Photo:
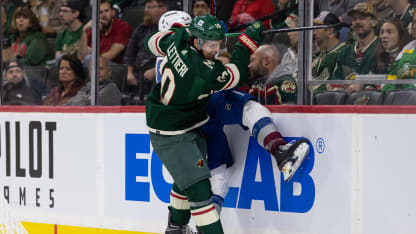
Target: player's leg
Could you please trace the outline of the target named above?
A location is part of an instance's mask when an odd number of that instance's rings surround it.
[[[173,136],[166,136],[150,133],[150,138],[154,149],[157,154],[171,175],[176,185],[172,191],[176,198],[183,201],[186,197],[189,202],[189,209],[187,212],[187,207],[185,203],[181,202],[175,207],[172,202],[170,208],[171,213],[170,222],[175,222],[175,224],[184,227],[189,220],[189,216],[185,213],[190,211],[196,223],[205,234],[222,234],[223,232],[219,216],[215,208],[210,199],[212,195],[211,188],[209,181],[210,173],[206,161],[206,147],[204,138],[196,131],[192,131],[184,134]],[[175,203],[179,200],[173,200]]]
[[[211,179],[210,177],[211,186],[213,194],[211,199],[214,204],[216,209],[219,214],[221,213],[223,203],[227,193],[229,189],[228,184],[228,178],[229,176],[226,164],[222,164],[216,168],[211,170]]]
[[[248,127],[252,133],[253,137],[257,140],[257,142],[272,154],[276,160],[278,167],[282,171],[285,181],[287,182],[291,179],[306,157],[309,152],[309,146],[305,139],[300,139],[296,141],[287,143],[283,138],[273,121],[270,111],[267,108],[255,101],[250,100],[244,105],[242,123],[243,125]]]
[[[166,229],[165,234],[174,234],[193,233],[187,225],[190,219],[190,207],[188,199],[183,191],[179,189],[179,187],[174,183],[172,187],[172,190],[170,194],[170,206],[168,207],[169,211],[168,220],[168,225]]]

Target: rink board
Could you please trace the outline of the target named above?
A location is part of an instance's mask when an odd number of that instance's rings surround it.
[[[416,131],[416,109],[412,108],[384,112],[370,108],[342,108],[332,109],[315,107],[281,108],[273,107],[273,117],[282,133],[288,140],[303,136],[307,138],[312,149],[302,169],[289,184],[282,181],[274,160],[239,126],[227,126],[225,129],[236,164],[230,169],[230,188],[222,215],[222,221],[226,233],[295,234],[328,234],[415,233],[416,189],[413,185],[416,178],[414,144],[414,135]],[[5,109],[0,114],[0,195],[11,201],[12,214],[20,218],[30,233],[58,234],[75,233],[162,233],[166,225],[170,188],[172,180],[153,151],[145,123],[144,109],[90,108],[82,109],[68,108],[46,109],[27,108],[28,112],[17,112],[13,109]]]

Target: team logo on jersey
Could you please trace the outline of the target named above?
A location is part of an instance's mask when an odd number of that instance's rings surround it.
[[[201,168],[204,167],[204,160],[198,160],[197,164],[196,165],[196,166]]]
[[[230,111],[232,107],[232,105],[228,103],[225,105],[225,110],[228,111]]]
[[[296,91],[296,84],[290,81],[284,81],[281,86],[281,88],[280,86],[281,91],[288,93],[295,93]]]
[[[223,82],[227,81],[229,73],[226,71],[224,71],[221,75],[217,77],[217,81],[219,82]]]
[[[204,21],[203,20],[199,20],[197,24],[198,26],[202,27],[204,25]]]
[[[403,78],[412,78],[416,76],[416,65],[413,65],[409,63],[405,63],[402,68],[398,70],[398,76],[400,79]]]
[[[215,64],[216,63],[210,60],[207,60],[207,59],[203,61],[204,64],[211,69],[213,69],[213,68]]]

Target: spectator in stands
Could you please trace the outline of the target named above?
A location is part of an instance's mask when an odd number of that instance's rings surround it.
[[[37,1],[37,5],[33,7],[32,8],[33,13],[34,12],[37,17],[42,28],[42,32],[48,37],[56,37],[57,32],[62,28],[62,26],[59,18],[60,7],[62,4],[62,0],[43,0],[41,1]]]
[[[5,78],[3,84],[3,105],[36,105],[40,104],[40,97],[37,99],[32,90],[30,83],[23,70],[23,65],[16,60],[8,62],[5,66],[3,76]]]
[[[12,41],[12,48],[14,53],[13,57],[16,57],[21,64],[32,66],[40,65],[44,65],[48,58],[48,49],[47,42],[45,37],[41,31],[41,27],[38,20],[30,8],[26,6],[21,6],[16,9],[13,18],[12,29],[12,33],[11,37]]]
[[[406,44],[401,51],[396,57],[391,69],[388,74],[388,80],[405,79],[416,79],[416,39],[415,41],[416,35],[416,14],[414,14],[412,18],[412,34],[413,40]],[[382,87],[382,91],[387,92],[397,89],[414,89],[416,86],[409,84],[408,85],[404,84],[400,85],[387,84]]]
[[[73,55],[64,55],[59,62],[58,69],[59,67],[59,80],[60,84],[56,87],[51,90],[42,105],[63,105],[74,96],[75,96],[80,89],[85,85],[85,78],[83,66],[77,57]]]
[[[236,28],[243,29],[239,28],[245,24],[252,22],[260,18],[271,14],[274,12],[275,8],[273,0],[238,0],[234,5],[231,17],[229,22],[229,26],[230,32],[234,30],[231,28]],[[263,25],[267,28],[270,28],[271,18],[267,20],[263,21]]]
[[[352,9],[347,14],[352,17],[352,29],[357,36],[357,40],[353,43],[346,46],[341,50],[337,57],[337,63],[332,78],[336,80],[340,80],[353,78],[355,74],[367,74],[376,72],[376,50],[378,42],[378,37],[376,36],[375,29],[377,25],[377,22],[374,9],[371,4],[367,2],[359,3]],[[354,84],[346,87],[346,92],[358,91],[362,89],[362,85]]]
[[[194,17],[199,16],[201,16],[207,14],[211,14],[210,1],[208,0],[195,0],[193,4],[192,11]]]
[[[2,3],[3,6],[6,12],[5,17],[6,15],[6,27],[4,31],[4,35],[9,36],[9,35],[11,32],[11,28],[13,20],[13,16],[16,9],[17,8],[13,0],[3,0]]]
[[[280,62],[280,66],[284,69],[291,73],[294,78],[297,79],[298,73],[298,60],[297,56],[298,52],[298,37],[299,33],[295,31],[288,33],[289,41],[289,47],[285,53],[283,55]],[[292,28],[297,27],[298,23],[298,18],[295,14],[291,14],[286,18],[285,23],[287,27]]]
[[[336,28],[319,29],[313,31],[314,42],[318,45],[320,51],[314,56],[312,64],[312,75],[314,79],[319,80],[326,80],[330,79],[335,68],[337,55],[345,45],[345,42],[340,42],[339,37],[339,31],[340,27],[334,27]],[[330,25],[337,24],[340,22],[337,16],[327,11],[322,11],[319,15],[314,21],[314,25]],[[316,86],[311,86],[311,90],[319,92],[323,91],[332,90],[332,85],[318,85]]]
[[[81,21],[82,16],[81,14],[83,10],[80,0],[68,0],[61,6],[60,11],[60,17],[61,23],[66,27],[58,33],[55,43],[55,47],[56,53],[55,58],[59,58],[63,54],[72,54],[76,55],[79,48],[80,40],[82,33],[82,29],[83,25]]]
[[[328,11],[334,14],[339,17],[340,22],[342,22],[349,25],[352,24],[352,19],[348,14],[349,11],[358,3],[366,1],[367,0],[316,0],[314,1],[315,5],[315,8],[320,12],[324,11]],[[340,41],[347,41],[349,37],[349,28],[347,27],[342,27],[340,30]]]
[[[99,84],[98,91],[97,105],[107,106],[116,105],[121,105],[121,95],[119,90],[114,82],[110,79],[111,75],[111,70],[109,66],[109,63],[107,59],[101,56],[99,59],[99,76],[98,80]],[[76,106],[87,106],[91,104],[91,82],[89,82],[79,90],[77,94],[68,101],[65,105]]]
[[[393,62],[397,56],[401,51],[403,47],[411,41],[411,37],[407,31],[404,27],[400,20],[396,19],[392,19],[383,23],[380,29],[379,37],[380,42],[377,47],[377,73],[382,74],[387,74],[391,70]]]
[[[108,59],[113,62],[118,63],[122,63],[123,53],[128,43],[132,33],[132,29],[129,24],[119,19],[115,18],[115,12],[110,1],[111,0],[100,0],[100,43],[99,47],[101,56]],[[91,43],[92,29],[92,21],[87,22],[82,29],[82,34],[80,42],[80,47],[78,51],[78,56],[81,61],[85,59],[84,64],[88,67],[90,56],[86,56],[91,54],[91,49],[92,41]]]
[[[415,3],[410,0],[385,0],[385,4],[393,9],[393,17],[396,18],[400,19],[403,25],[407,28],[409,33],[411,32],[411,28],[412,16],[415,11],[416,7]]]
[[[389,6],[386,5],[385,0],[370,0],[370,1],[375,9],[376,13],[376,17],[378,21],[379,22],[383,22],[387,20],[389,20],[393,18],[393,9]]]
[[[298,14],[298,0],[277,0],[276,8],[276,12],[279,12],[279,14],[274,14],[274,15],[271,22],[272,24],[272,28],[284,28],[288,26],[285,23],[285,19],[291,14]]]
[[[350,15],[348,13],[350,10],[354,8],[354,6],[361,2],[365,2],[367,0],[315,0],[314,2],[317,7],[319,11],[320,12],[324,11],[328,11],[334,14],[338,17],[340,21],[346,23],[346,24],[350,24],[352,23],[352,19]]]
[[[136,96],[140,99],[138,102],[143,104],[154,83],[155,75],[155,69],[154,67],[156,58],[147,51],[144,45],[146,37],[151,34],[158,31],[158,25],[159,19],[168,9],[167,0],[146,0],[145,5],[145,13],[143,21],[134,31],[133,35],[130,40],[125,54],[124,61],[128,66],[127,87],[127,92],[132,96]]]
[[[7,19],[4,7],[2,5],[1,8],[1,12],[2,16],[1,20],[2,26],[2,31],[3,35],[2,42],[2,62],[4,63],[11,60],[11,59],[15,57],[14,53],[11,47],[11,41],[9,37],[5,35],[6,33],[6,27]]]
[[[258,98],[258,102],[268,105],[273,104],[296,104],[297,81],[292,77],[293,73],[285,66],[280,66],[279,63],[280,57],[278,49],[273,45],[262,45],[250,56],[250,63],[248,66],[250,73],[250,77],[253,83],[249,92],[252,95]]]

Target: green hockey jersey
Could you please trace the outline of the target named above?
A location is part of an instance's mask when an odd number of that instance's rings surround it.
[[[146,104],[146,115],[147,125],[151,132],[166,135],[174,135],[181,134],[201,126],[208,121],[207,107],[210,94],[216,91],[238,87],[244,83],[248,75],[248,68],[250,52],[253,48],[249,48],[238,42],[233,52],[230,64],[223,65],[219,60],[209,60],[204,58],[202,54],[193,47],[189,45],[188,40],[189,35],[187,28],[180,28],[173,31],[163,32],[156,33],[148,37],[145,44],[148,50],[156,56],[165,56],[160,66],[159,71],[162,77],[161,82],[154,87],[147,99]],[[251,39],[245,36],[243,43],[247,42]]]
[[[416,79],[416,41],[412,41],[407,44],[397,56],[388,75],[388,80],[407,79]],[[397,89],[402,89],[415,88],[415,86],[411,84],[396,85],[394,84],[387,84],[382,87],[382,91],[387,92]]]
[[[378,38],[376,36],[362,52],[362,56],[359,56],[358,46],[356,41],[352,44],[347,45],[343,47],[337,56],[337,60],[331,80],[343,80],[347,77],[353,73],[360,74],[365,74],[376,73],[376,50],[378,42]]]
[[[312,73],[313,79],[318,80],[329,80],[331,77],[333,73],[336,63],[336,59],[339,52],[344,48],[346,44],[343,42],[338,44],[335,48],[326,53],[325,52],[321,52],[318,54],[313,58],[312,69]],[[319,85],[315,86],[311,86],[310,88],[315,92],[321,92],[325,91],[332,90],[330,85]]]

